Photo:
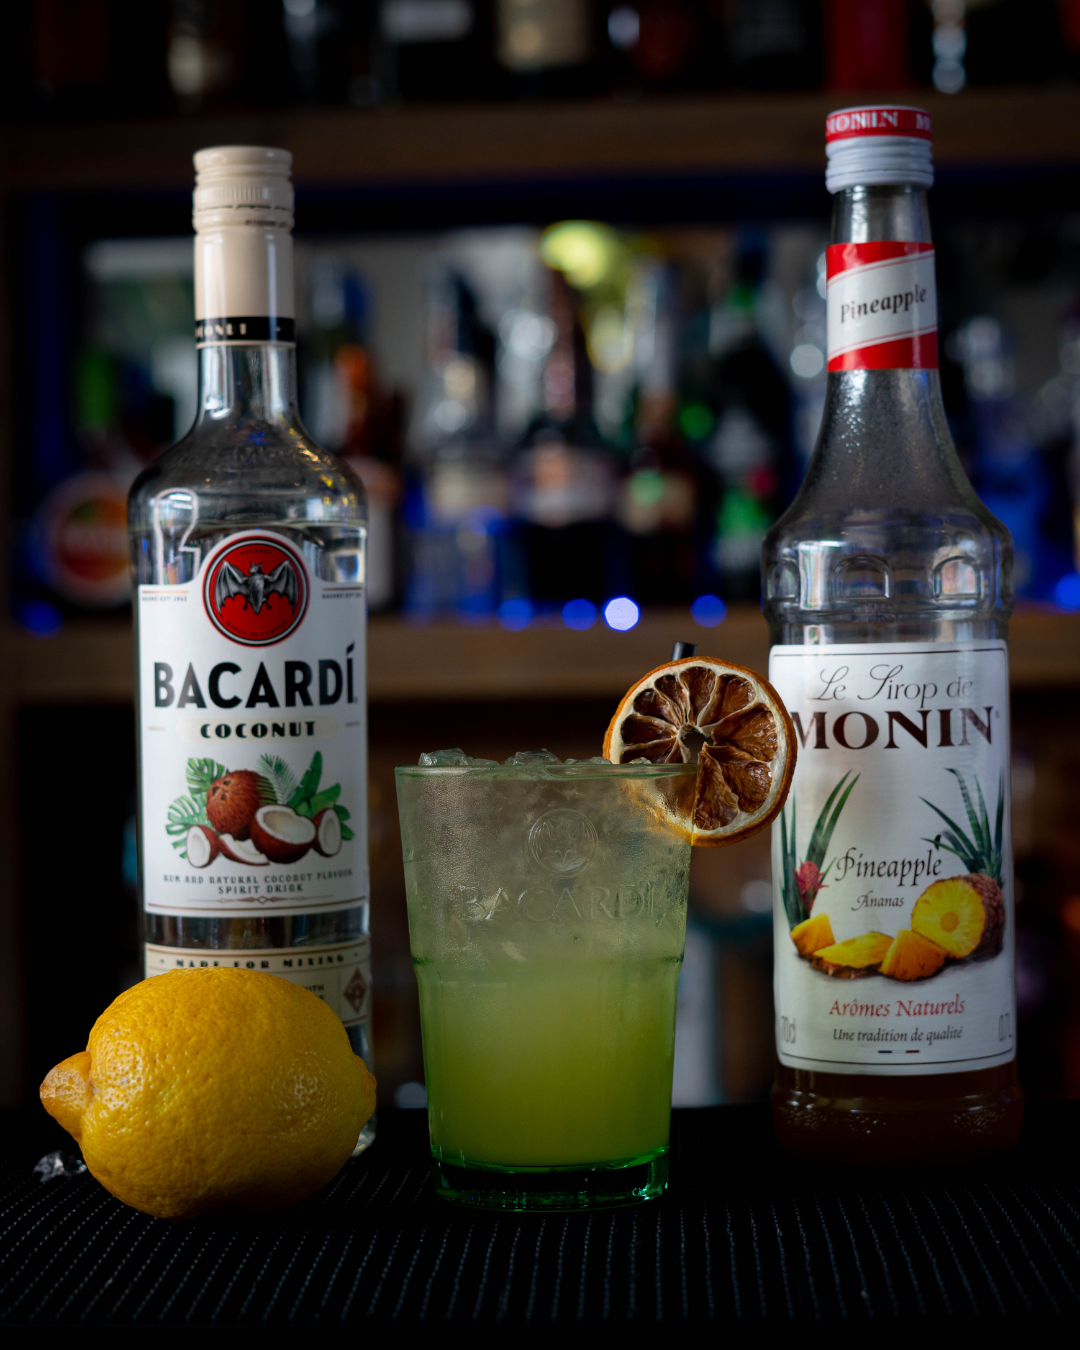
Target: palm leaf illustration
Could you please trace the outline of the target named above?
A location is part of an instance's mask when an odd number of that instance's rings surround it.
[[[932,838],[923,836],[924,842],[929,842],[936,848],[951,852],[963,862],[969,873],[988,875],[1000,884],[1002,880],[1005,785],[1004,773],[999,777],[998,798],[993,829],[980,782],[975,777],[975,786],[978,803],[977,811],[965,780],[958,770],[950,767],[947,771],[957,779],[968,822],[970,833],[937,806],[925,798],[921,798],[949,828]]]
[[[824,803],[813,828],[804,860],[818,870],[817,882],[810,897],[810,903],[831,869],[835,860],[831,860],[823,870],[821,866],[840,816],[859,778],[857,773],[849,783],[850,769],[838,782]],[[793,927],[809,915],[809,907],[805,905],[799,887],[799,868],[797,864],[795,806],[792,800],[790,826],[788,827],[786,809],[781,812],[782,897],[789,926]]]

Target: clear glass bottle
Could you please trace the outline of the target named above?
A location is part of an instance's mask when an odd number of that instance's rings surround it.
[[[800,755],[791,799],[775,829],[777,1075],[772,1099],[776,1132],[785,1148],[811,1158],[877,1164],[948,1161],[1011,1147],[1018,1137],[1022,1111],[1013,1030],[1011,868],[1008,834],[1007,624],[1013,601],[1009,533],[978,500],[957,458],[943,411],[936,355],[936,316],[926,188],[930,180],[929,117],[908,109],[860,109],[831,115],[829,130],[852,128],[830,160],[830,188],[835,192],[830,254],[828,397],[815,453],[795,502],[769,532],[763,550],[764,606],[770,629],[770,672],[796,721]],[[962,943],[954,938],[969,918],[974,928]],[[942,829],[942,810],[959,829]]]
[[[129,511],[136,599],[140,777],[139,848],[147,975],[210,963],[265,970],[309,987],[342,1013],[354,1050],[371,1065],[369,911],[366,824],[366,723],[364,670],[366,501],[362,484],[346,466],[312,442],[297,412],[291,254],[292,193],[287,152],[253,147],[224,147],[196,154],[196,333],[199,361],[199,411],[190,433],[143,472],[130,491]],[[369,1125],[359,1146],[375,1137]]]

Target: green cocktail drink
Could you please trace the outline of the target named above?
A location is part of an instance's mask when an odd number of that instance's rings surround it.
[[[675,820],[685,816],[695,777],[694,767],[529,761],[504,765],[469,764],[397,769],[412,952],[419,984],[430,1129],[437,1188],[447,1197],[499,1207],[567,1209],[626,1203],[661,1193],[666,1181],[677,981],[684,947],[690,845]]]

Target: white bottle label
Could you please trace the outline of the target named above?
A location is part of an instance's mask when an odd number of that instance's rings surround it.
[[[827,250],[827,344],[828,370],[915,368],[937,368],[937,310],[933,246],[923,242],[879,241],[870,243],[830,245]]]
[[[1006,1064],[1015,1054],[1013,885],[1009,811],[1008,657],[1005,642],[773,646],[769,677],[792,715],[799,744],[792,792],[772,831],[777,1057],[787,1066],[828,1072],[885,1075],[950,1073]]]
[[[309,947],[254,950],[215,950],[182,948],[145,944],[146,978],[177,969],[194,969],[218,966],[252,970],[279,976],[305,988],[322,999],[336,1012],[347,1027],[358,1026],[371,1021],[371,964],[370,941],[366,936],[352,942]]]
[[[340,910],[368,899],[366,782],[365,599],[362,584],[328,584],[312,577],[296,543],[270,532],[255,530],[231,537],[209,554],[193,582],[176,586],[142,585],[138,592],[143,898],[147,911],[175,915],[237,917],[259,912],[289,915]]]

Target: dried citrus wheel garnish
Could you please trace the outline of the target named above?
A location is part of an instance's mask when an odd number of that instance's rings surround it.
[[[768,825],[783,806],[790,786],[796,758],[795,731],[786,709],[770,684],[754,671],[713,658],[692,657],[672,661],[650,672],[625,694],[608,728],[603,745],[604,757],[617,764],[643,759],[656,763],[697,763],[698,771],[692,811],[686,825],[692,844],[719,847],[743,840]]]

